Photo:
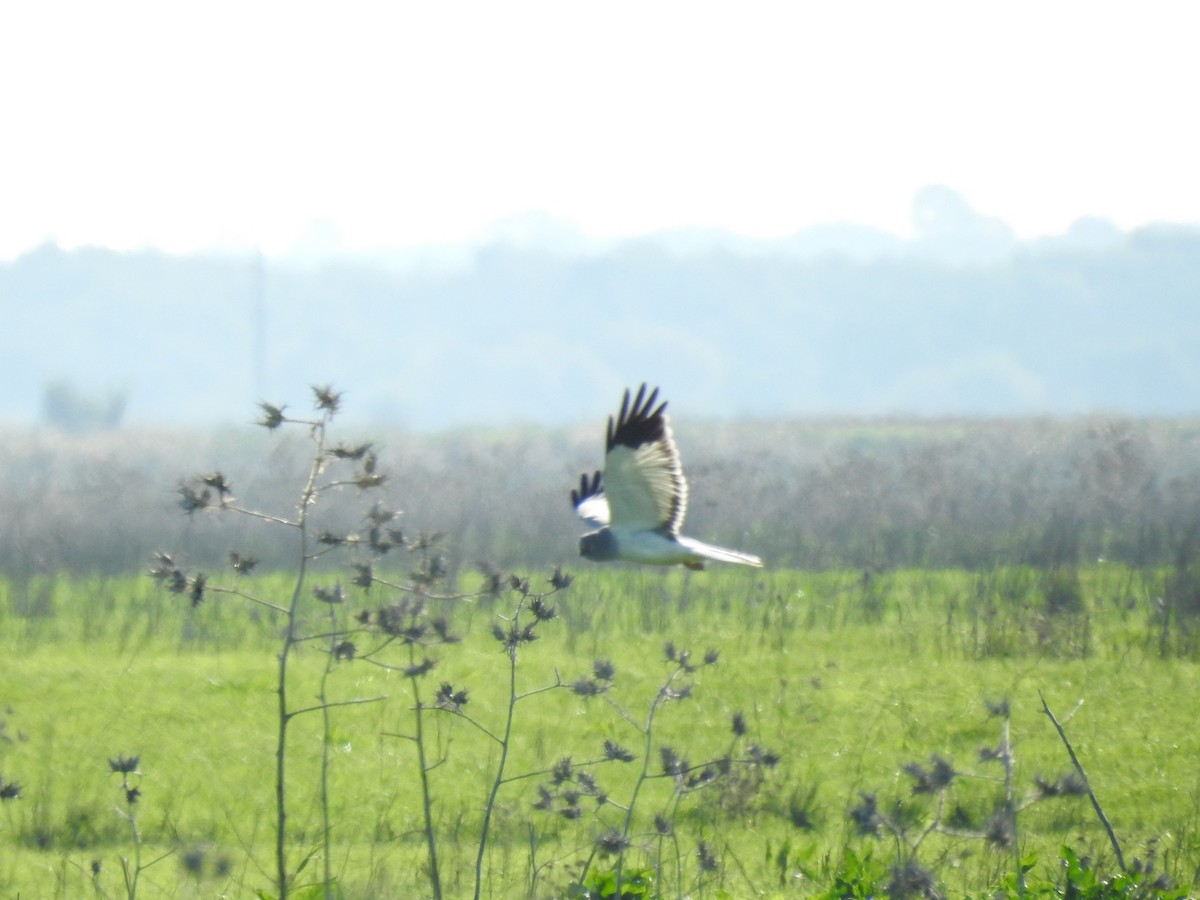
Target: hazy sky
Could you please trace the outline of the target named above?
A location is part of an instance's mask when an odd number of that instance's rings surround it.
[[[914,191],[937,182],[961,191],[978,211],[1007,220],[1023,237],[1059,232],[1081,215],[1101,215],[1127,228],[1152,220],[1200,223],[1200,134],[1195,109],[1200,62],[1195,46],[1200,10],[1191,2],[746,2],[387,2],[48,2],[9,3],[0,21],[0,260],[45,242],[184,251],[219,245],[259,245],[268,253],[284,252],[315,220],[330,219],[352,249],[475,238],[496,220],[535,208],[576,223],[589,235],[611,237],[682,225],[714,225],[758,236],[779,236],[822,221],[851,220],[906,234]]]

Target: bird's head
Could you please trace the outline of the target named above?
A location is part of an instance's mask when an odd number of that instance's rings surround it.
[[[617,541],[609,529],[604,528],[584,535],[580,539],[579,553],[582,557],[595,561],[609,561],[617,558]]]

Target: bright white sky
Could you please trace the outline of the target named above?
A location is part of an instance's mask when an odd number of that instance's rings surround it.
[[[778,236],[823,221],[853,221],[907,234],[913,193],[934,182],[957,189],[979,212],[1005,219],[1023,236],[1059,233],[1081,215],[1101,215],[1126,228],[1154,220],[1200,223],[1200,127],[1197,123],[1200,7],[1190,2],[965,2],[702,2],[526,0],[434,2],[63,2],[10,3],[0,18],[0,260],[52,240],[66,248],[90,243],[124,250],[152,245],[175,252],[233,244],[282,253],[317,220],[330,219],[351,249],[471,239],[504,217],[536,209],[577,223],[587,235],[613,237],[684,225],[712,225],[759,236]]]

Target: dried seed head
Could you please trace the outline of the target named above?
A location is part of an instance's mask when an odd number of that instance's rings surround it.
[[[533,803],[533,808],[543,811],[552,811],[554,804],[554,796],[552,792],[543,785],[538,785],[537,788],[539,799]]]
[[[689,769],[689,764],[687,760],[679,755],[669,746],[664,746],[660,748],[660,756],[663,773],[667,775],[678,776],[683,774]]]
[[[936,754],[931,757],[931,766],[929,770],[917,763],[911,763],[903,766],[903,771],[911,777],[914,781],[912,790],[914,794],[938,793],[950,785],[957,773],[949,762]]]
[[[610,829],[596,838],[596,850],[603,855],[614,855],[625,852],[631,845],[631,841],[625,836],[615,829]]]
[[[629,762],[635,759],[635,755],[625,748],[615,742],[605,739],[603,747],[605,760],[624,762]]]
[[[360,460],[372,449],[373,445],[370,441],[363,444],[351,446],[341,444],[334,447],[329,450],[330,455],[335,459],[348,460]]]
[[[341,401],[342,392],[335,392],[331,385],[317,386],[311,387],[314,397],[314,404],[317,409],[331,413],[336,413],[339,409]]]
[[[883,824],[883,820],[878,811],[877,798],[873,793],[860,793],[861,803],[850,810],[850,816],[855,825],[858,835],[871,836],[878,834]]]
[[[605,692],[607,686],[603,683],[593,679],[581,678],[571,684],[571,690],[575,695],[585,697],[596,696]]]
[[[436,693],[436,705],[440,708],[454,712],[459,712],[468,701],[468,691],[464,689],[456,689],[448,682],[443,682]]]
[[[341,604],[345,602],[345,592],[339,581],[333,587],[315,586],[312,589],[313,595],[321,602],[332,605]]]
[[[198,573],[188,580],[187,589],[193,607],[198,606],[204,599],[204,595],[207,579],[203,573]]]
[[[216,491],[223,501],[232,491],[231,485],[223,474],[219,471],[200,476],[199,481],[206,486]]]
[[[426,657],[419,661],[405,667],[403,671],[404,677],[414,678],[421,677],[432,671],[437,666],[437,659],[430,657]]]
[[[573,767],[571,757],[563,757],[552,767],[551,774],[555,785],[570,781],[572,779]]]
[[[554,607],[548,604],[540,597],[536,597],[530,602],[529,609],[538,622],[548,621],[556,618],[557,613]]]
[[[138,773],[138,766],[140,759],[139,755],[128,756],[118,755],[115,759],[111,758],[108,761],[111,773],[125,774]]]
[[[256,424],[271,430],[277,429],[285,420],[284,411],[286,407],[283,405],[273,405],[260,400],[259,404],[260,416]]]
[[[889,881],[886,887],[887,896],[895,898],[923,898],[923,900],[941,900],[942,895],[937,891],[935,878],[932,872],[910,859],[904,863],[896,866],[891,871]]]
[[[352,566],[355,573],[352,583],[357,587],[364,589],[370,588],[374,582],[374,577],[372,567],[367,564],[363,564],[359,563]]]
[[[179,504],[184,511],[190,515],[196,511],[208,508],[211,504],[211,490],[207,488],[198,489],[187,483],[181,483],[176,491],[180,496]]]
[[[567,589],[573,581],[573,576],[562,571],[561,567],[556,566],[549,580],[549,582],[555,591]]]
[[[256,558],[247,556],[243,556],[233,550],[229,554],[229,560],[231,568],[239,575],[248,575],[254,568],[258,562]]]

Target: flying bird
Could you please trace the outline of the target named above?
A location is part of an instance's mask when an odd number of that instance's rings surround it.
[[[665,400],[657,405],[658,388],[647,394],[647,385],[643,383],[634,397],[626,388],[618,416],[608,419],[604,471],[581,475],[580,487],[570,492],[575,513],[598,529],[581,536],[580,555],[596,562],[621,560],[658,565],[681,564],[692,569],[702,569],[705,559],[754,566],[763,566],[759,557],[712,545],[679,534],[686,510],[687,489],[677,448],[667,421]]]

